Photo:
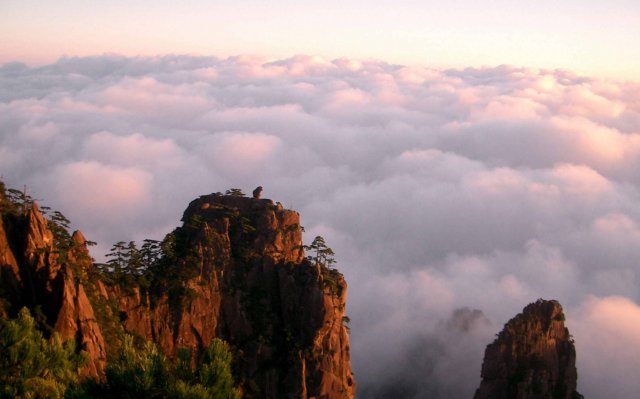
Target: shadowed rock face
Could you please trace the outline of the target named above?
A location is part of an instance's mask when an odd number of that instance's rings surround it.
[[[577,381],[577,373],[575,365],[576,355],[573,341],[568,330],[564,325],[564,315],[561,305],[555,300],[548,301],[540,299],[524,308],[523,312],[509,321],[493,343],[487,346],[482,367],[482,382],[473,399],[577,399],[583,397],[576,391]]]
[[[88,353],[89,363],[79,372],[85,377],[100,378],[104,375],[107,353],[116,354],[122,330],[155,342],[170,357],[175,356],[179,348],[202,349],[217,337],[227,340],[233,347],[244,398],[353,398],[356,385],[351,374],[348,331],[344,323],[347,286],[341,273],[306,261],[303,249],[299,213],[281,207],[266,199],[216,195],[207,195],[191,201],[183,216],[184,225],[173,232],[178,253],[164,271],[171,276],[181,276],[178,285],[170,277],[144,293],[137,286],[124,288],[101,281],[98,274],[94,273],[84,237],[78,231],[73,235],[71,248],[61,253],[45,220],[35,204],[26,214],[16,216],[7,224],[0,218],[0,293],[6,302],[0,302],[0,316],[12,316],[23,306],[41,310],[47,325],[66,339],[75,339],[79,347]]]

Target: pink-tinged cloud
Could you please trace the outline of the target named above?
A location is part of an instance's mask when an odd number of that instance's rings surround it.
[[[610,117],[614,118],[620,116],[626,107],[624,102],[608,98],[593,91],[588,87],[582,86],[575,86],[567,89],[563,94],[561,108],[562,113],[578,116],[583,116],[588,118],[599,117]]]
[[[68,203],[70,216],[78,220],[86,220],[90,223],[95,220],[111,221],[110,223],[122,223],[145,207],[151,206],[152,202],[151,190],[153,178],[148,172],[135,168],[118,167],[104,165],[95,161],[87,161],[63,164],[46,177],[54,183],[51,191],[58,201]]]
[[[613,296],[604,298],[590,297],[577,311],[575,315],[570,315],[568,325],[576,341],[576,346],[578,353],[579,387],[581,391],[589,392],[592,397],[603,398],[628,398],[635,397],[640,390],[640,381],[637,377],[637,365],[640,358],[640,305],[626,298]],[[603,373],[605,366],[607,371]]]
[[[493,170],[469,175],[466,184],[469,185],[470,189],[489,195],[494,195],[509,194],[517,191],[521,191],[527,183],[525,177],[520,173],[512,169],[504,168],[499,168]]]
[[[477,114],[471,117],[479,121],[498,120],[519,120],[536,119],[548,112],[547,108],[542,104],[528,98],[517,98],[505,96],[506,97],[499,97],[489,102],[484,109]],[[463,100],[470,102],[478,99],[467,95],[463,95]]]
[[[616,130],[593,122],[583,117],[557,117],[552,119],[552,125],[559,130],[559,134],[568,134],[574,146],[574,151],[578,151],[582,159],[594,161],[600,165],[605,164],[616,163],[624,161],[625,156],[634,156],[640,153],[640,143],[637,137],[623,134]]]
[[[266,173],[273,173],[279,166],[279,156],[283,145],[281,139],[275,136],[259,133],[223,133],[203,137],[200,142],[197,151],[203,163],[219,174],[231,179],[240,179],[248,177],[261,178]]]
[[[66,59],[37,69],[18,64],[0,67],[0,169],[10,186],[27,184],[34,196],[66,214],[91,239],[99,242],[96,258],[118,240],[159,238],[178,224],[185,204],[198,195],[239,187],[247,192],[262,184],[263,194],[299,211],[308,236],[321,233],[337,254],[338,266],[348,279],[354,369],[362,397],[384,398],[390,387],[407,386],[407,397],[469,398],[477,385],[484,348],[507,320],[538,297],[560,299],[575,327],[580,360],[600,353],[600,343],[585,337],[586,326],[600,325],[613,336],[639,335],[633,325],[600,320],[598,314],[612,314],[616,303],[634,320],[640,293],[640,86],[634,83],[596,80],[561,71],[538,71],[512,67],[452,69],[394,65],[376,61],[326,60],[306,55],[277,61],[243,56],[224,59],[185,56],[139,57],[104,56]],[[580,391],[588,397],[626,398],[639,390],[633,378],[622,380],[608,362],[579,363]],[[611,344],[606,349],[630,369],[636,366],[625,346]],[[474,320],[467,332],[451,328],[470,317]],[[597,385],[589,382],[590,376],[602,376]]]
[[[169,84],[150,77],[144,77],[136,79],[126,78],[114,85],[106,88],[103,92],[96,94],[100,103],[118,108],[120,113],[129,114],[136,118],[143,117],[150,117],[162,119],[166,125],[185,124],[193,117],[216,106],[215,102],[205,96],[202,92],[206,87],[196,82],[189,84]]]
[[[554,167],[550,173],[550,181],[560,190],[568,195],[583,196],[583,198],[588,199],[590,194],[597,195],[608,191],[612,189],[611,182],[605,177],[589,167],[584,165],[566,164],[561,164]]]
[[[117,135],[110,132],[103,131],[91,135],[85,143],[83,152],[87,159],[97,160],[103,164],[108,164],[122,166],[150,168],[157,171],[178,168],[185,164],[185,153],[172,139],[164,139],[148,138],[139,133],[123,136]]]

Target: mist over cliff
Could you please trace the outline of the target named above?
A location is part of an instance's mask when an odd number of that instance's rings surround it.
[[[563,304],[578,353],[579,391],[587,397],[627,398],[640,390],[632,370],[640,355],[640,287],[638,263],[640,256],[640,84],[593,79],[558,70],[531,70],[506,66],[493,68],[449,70],[301,56],[281,61],[239,56],[226,59],[187,56],[141,57],[99,56],[84,58],[64,58],[53,64],[31,68],[17,62],[0,66],[0,169],[10,186],[27,185],[32,195],[63,211],[92,240],[98,241],[97,253],[103,253],[117,240],[160,238],[177,224],[185,203],[214,187],[263,187],[269,198],[284,198],[286,207],[298,209],[309,236],[323,235],[335,252],[349,285],[353,369],[361,392],[385,393],[400,381],[409,388],[404,397],[470,397],[479,383],[483,350],[503,324],[536,297],[556,298]],[[466,314],[475,315],[464,329],[454,321]],[[450,371],[469,377],[469,383],[457,384]],[[418,350],[424,355],[410,358]]]

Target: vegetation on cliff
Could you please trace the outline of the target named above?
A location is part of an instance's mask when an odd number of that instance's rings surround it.
[[[188,349],[184,348],[175,362],[170,360],[149,340],[136,346],[134,336],[126,335],[120,353],[115,359],[107,365],[104,381],[98,382],[90,380],[69,390],[68,396],[76,398],[132,398],[211,399],[240,399],[240,392],[236,386],[231,370],[232,358],[228,344],[220,339],[214,340],[199,356]]]
[[[23,308],[15,319],[0,318],[0,398],[4,399],[19,398],[62,398],[70,385],[78,380],[77,369],[86,362],[86,355],[84,351],[76,352],[75,342],[71,340],[63,341],[58,333],[54,333],[50,339],[45,339],[40,331],[36,327],[35,321],[27,308]]]

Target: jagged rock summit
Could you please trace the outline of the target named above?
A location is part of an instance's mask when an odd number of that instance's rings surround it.
[[[230,195],[210,194],[192,201],[184,212],[183,225],[167,235],[162,243],[163,257],[150,275],[151,284],[126,283],[104,278],[92,264],[84,236],[77,231],[67,242],[70,248],[59,248],[47,222],[35,204],[23,213],[4,214],[0,224],[0,317],[12,317],[23,306],[43,313],[45,326],[69,339],[75,339],[79,347],[88,353],[89,361],[80,374],[88,378],[102,379],[108,357],[116,356],[125,333],[154,342],[169,358],[175,358],[180,347],[201,350],[217,338],[225,339],[233,348],[237,378],[244,398],[353,398],[356,385],[351,372],[349,340],[345,314],[347,286],[341,274],[328,266],[312,262],[305,257],[299,214],[267,199]]]
[[[584,398],[576,390],[577,385],[576,354],[572,338],[564,324],[565,317],[561,305],[556,300],[539,300],[525,307],[522,313],[510,320],[499,334],[494,342],[487,346],[481,372],[482,382],[473,399],[575,399]]]

